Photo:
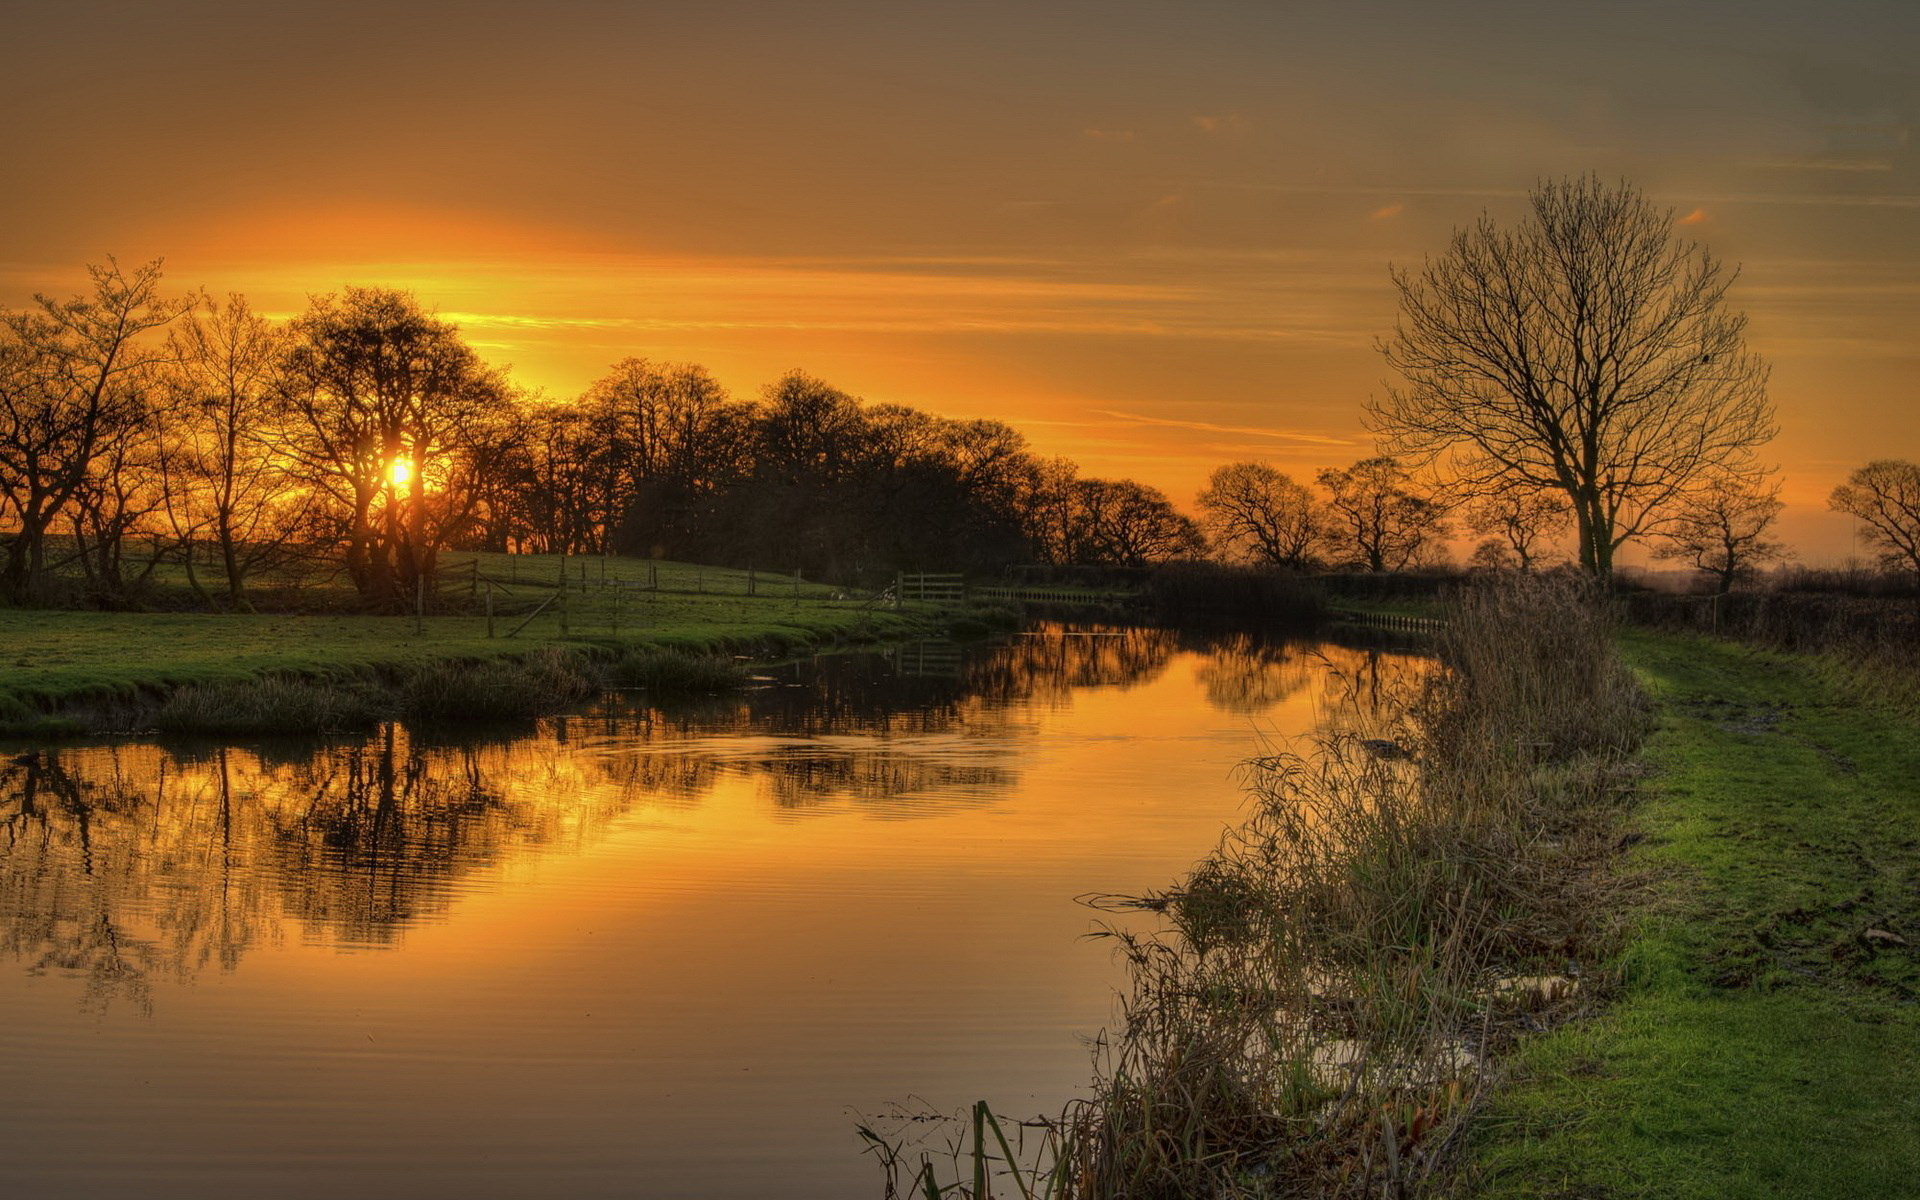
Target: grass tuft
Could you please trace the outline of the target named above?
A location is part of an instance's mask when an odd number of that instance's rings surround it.
[[[367,728],[392,715],[391,699],[368,684],[276,677],[267,677],[233,684],[189,686],[172,691],[151,717],[153,726],[165,732],[242,736],[345,731]]]
[[[708,694],[739,689],[749,681],[749,672],[741,662],[726,656],[654,649],[633,649],[612,663],[609,672],[615,685],[644,688],[653,695],[663,696]]]
[[[525,721],[556,712],[593,695],[601,684],[594,671],[580,655],[558,648],[547,648],[518,659],[477,662],[443,662],[429,664],[412,673],[400,688],[401,709],[408,718],[431,723]]]

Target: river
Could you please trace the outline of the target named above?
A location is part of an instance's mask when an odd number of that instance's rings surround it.
[[[1046,626],[995,644],[909,646],[779,666],[739,696],[659,707],[619,694],[585,712],[483,737],[390,727],[363,738],[230,744],[142,740],[0,753],[0,1090],[0,1195],[11,1197],[851,1197],[877,1195],[879,1175],[853,1133],[861,1118],[903,1107],[954,1110],[981,1098],[1009,1114],[1053,1113],[1089,1079],[1089,1039],[1109,1018],[1121,974],[1080,895],[1161,889],[1203,856],[1243,807],[1235,766],[1270,742],[1298,736],[1410,661],[1375,650],[1248,636]]]

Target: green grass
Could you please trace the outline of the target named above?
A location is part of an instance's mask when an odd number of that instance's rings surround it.
[[[464,611],[427,617],[418,633],[412,617],[327,613],[283,614],[126,613],[0,609],[0,732],[51,733],[44,715],[63,706],[134,700],[191,685],[228,685],[273,676],[329,680],[413,674],[433,663],[517,658],[556,644],[607,657],[633,646],[704,654],[727,650],[770,652],[835,641],[869,641],[941,630],[947,615],[932,606],[873,607],[820,585],[756,578],[757,596],[744,595],[747,572],[658,563],[660,591],[600,586],[601,560],[588,560],[587,588],[580,590],[577,560],[571,560],[565,617],[552,605],[514,638],[507,637],[530,607],[553,595],[558,558],[524,556],[511,568],[503,556],[482,557],[482,572],[511,582],[496,597],[495,636],[489,639],[483,605],[470,595],[463,576],[465,558],[457,556],[442,590],[445,603]],[[651,578],[648,562],[609,559],[608,576],[638,584]]]
[[[1489,1197],[1884,1197],[1920,1195],[1920,845],[1920,731],[1900,715],[1859,702],[1817,661],[1682,636],[1635,634],[1625,639],[1628,655],[1661,706],[1640,824],[1647,837],[1628,864],[1649,873],[1653,898],[1636,920],[1620,960],[1621,994],[1601,1016],[1531,1041],[1478,1129],[1470,1191]],[[1887,930],[1913,945],[1866,940],[1868,929]]]
[[[712,694],[740,689],[750,680],[749,672],[742,663],[726,656],[693,654],[681,651],[634,647],[609,664],[608,673],[612,681],[619,686],[642,688],[655,696]]]

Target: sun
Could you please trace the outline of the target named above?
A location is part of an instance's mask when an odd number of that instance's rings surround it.
[[[413,478],[413,468],[410,460],[403,457],[396,457],[391,461],[388,474],[392,485],[397,488],[406,487]]]

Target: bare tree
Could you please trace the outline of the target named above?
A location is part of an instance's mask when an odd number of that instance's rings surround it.
[[[1748,576],[1761,564],[1788,557],[1787,546],[1767,536],[1783,505],[1778,498],[1779,483],[1766,484],[1755,478],[1728,477],[1710,480],[1707,485],[1688,497],[1656,535],[1660,540],[1654,552],[1656,559],[1681,562],[1715,580],[1717,594],[1726,595],[1737,581]]]
[[[1343,470],[1322,470],[1316,479],[1329,494],[1326,509],[1332,542],[1349,562],[1372,572],[1400,570],[1419,564],[1437,552],[1448,532],[1445,509],[1437,500],[1421,491],[1398,461],[1389,456],[1375,456]]]
[[[1846,482],[1835,489],[1829,498],[1830,509],[1852,515],[1862,522],[1862,536],[1880,552],[1882,562],[1890,568],[1911,571],[1920,579],[1920,464],[1902,460],[1875,460],[1854,471]]]
[[[1205,550],[1204,538],[1195,522],[1177,511],[1161,491],[1131,480],[1082,479],[1072,483],[1075,529],[1072,561],[1137,566],[1198,555]]]
[[[1509,542],[1499,538],[1485,538],[1475,546],[1468,559],[1467,565],[1471,568],[1493,571],[1508,571],[1521,569],[1519,559]]]
[[[1324,514],[1310,491],[1270,465],[1259,462],[1241,462],[1218,467],[1196,501],[1205,515],[1204,524],[1215,547],[1258,563],[1303,568],[1313,561],[1326,538]]]
[[[163,508],[164,490],[160,485],[160,451],[156,372],[146,369],[129,377],[127,392],[130,402],[100,440],[99,449],[65,513],[72,540],[71,561],[78,562],[93,602],[117,607],[129,603],[133,592],[151,576],[162,559],[164,542],[153,516]],[[144,537],[146,554],[133,549]]]
[[[1533,569],[1547,542],[1565,532],[1570,523],[1571,512],[1562,496],[1554,492],[1503,489],[1468,504],[1463,513],[1468,528],[1476,535],[1496,540],[1504,548],[1512,566],[1524,572]],[[1481,565],[1496,565],[1491,559]]]
[[[89,267],[92,293],[62,302],[36,295],[34,309],[22,312],[0,311],[0,514],[10,515],[15,529],[0,539],[6,550],[0,567],[0,593],[17,602],[38,591],[46,566],[46,537],[53,525],[96,479],[93,470],[120,434],[136,427],[147,416],[149,370],[161,353],[144,335],[172,321],[185,305],[159,297],[160,265],[157,260],[129,273],[110,260],[107,265]]]
[[[170,332],[169,367],[162,377],[169,401],[162,407],[159,470],[166,518],[193,587],[205,595],[194,561],[195,546],[203,540],[211,547],[228,606],[237,611],[251,611],[245,588],[247,577],[283,556],[287,540],[298,530],[311,491],[292,476],[279,446],[285,422],[278,366],[286,348],[286,335],[250,310],[243,296],[234,294],[222,306],[209,302]]]
[[[1746,317],[1725,307],[1726,294],[1736,276],[1697,244],[1675,239],[1671,211],[1656,208],[1635,189],[1584,178],[1543,183],[1532,192],[1530,216],[1517,227],[1502,227],[1489,216],[1455,234],[1446,253],[1414,269],[1393,270],[1402,318],[1379,349],[1403,381],[1369,406],[1371,421],[1392,451],[1424,462],[1446,456],[1463,491],[1485,493],[1504,487],[1558,490],[1572,507],[1583,568],[1607,575],[1617,547],[1657,525],[1668,507],[1713,472],[1746,470],[1754,450],[1775,434],[1765,364],[1745,346]]]
[[[468,517],[449,494],[449,481],[468,433],[480,412],[509,403],[510,391],[500,374],[485,367],[452,326],[424,312],[410,294],[388,289],[349,288],[343,296],[322,296],[293,327],[294,340],[283,364],[293,423],[287,446],[306,475],[338,508],[348,572],[367,601],[395,605],[431,578],[439,550]]]

